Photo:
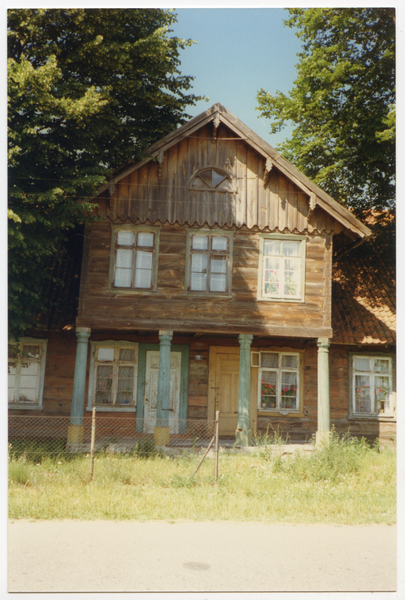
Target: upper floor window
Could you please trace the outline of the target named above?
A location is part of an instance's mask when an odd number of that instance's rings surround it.
[[[351,378],[352,414],[357,417],[374,416],[393,416],[395,411],[393,387],[393,361],[391,356],[383,355],[351,355],[351,364],[352,376]]]
[[[263,234],[260,239],[260,257],[258,295],[259,299],[304,301],[305,255],[305,237],[301,236],[284,236],[269,234]]]
[[[220,169],[209,167],[211,168],[200,169],[193,178],[191,184],[191,188],[203,191],[234,191],[230,177],[226,172]]]
[[[264,351],[260,352],[251,352],[251,365],[258,368],[258,410],[296,412],[300,412],[300,354],[291,352],[273,352]]]
[[[9,348],[8,371],[8,396],[9,408],[30,409],[38,409],[42,408],[42,403],[47,341],[28,338],[24,338],[18,343],[10,343]]]
[[[91,342],[91,357],[89,387],[89,410],[93,405],[102,410],[134,410],[136,403],[138,356],[138,344],[124,341],[108,341],[104,342]]]
[[[213,232],[209,230],[191,230],[187,232],[187,255],[186,278],[186,287],[187,291],[194,292],[231,295],[232,250],[232,244],[233,238],[231,232]]]
[[[112,231],[112,252],[110,268],[110,286],[113,288],[130,289],[148,291],[155,290],[157,285],[157,262],[159,239],[159,229],[150,227],[113,226]]]

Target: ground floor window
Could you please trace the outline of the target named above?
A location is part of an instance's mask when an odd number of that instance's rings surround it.
[[[122,341],[108,341],[104,342],[91,342],[91,375],[89,383],[89,407],[94,406],[102,410],[133,410],[136,404],[138,357],[138,344]]]
[[[23,338],[19,343],[13,343],[9,344],[8,361],[8,400],[9,408],[32,409],[37,409],[42,407],[42,399],[43,391],[47,341],[28,338]]]
[[[387,415],[392,416],[394,407],[393,404],[393,361],[391,356],[356,355],[352,355],[351,360],[352,376],[351,380],[352,404],[352,413],[359,417],[366,416]]]
[[[258,366],[258,410],[277,411],[283,410],[298,412],[300,408],[299,375],[300,361],[300,357],[299,353],[282,352],[262,352],[252,353],[252,366]]]

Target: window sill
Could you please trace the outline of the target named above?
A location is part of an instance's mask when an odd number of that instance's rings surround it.
[[[304,417],[304,413],[290,409],[266,409],[258,408],[257,410],[258,416],[270,416],[274,415],[278,416],[299,417]]]
[[[157,294],[157,289],[145,290],[141,289],[127,288],[109,288],[106,290],[108,294],[125,295],[153,295]]]
[[[189,296],[193,296],[201,298],[208,298],[206,299],[212,298],[219,299],[228,300],[232,298],[232,293],[222,293],[191,291],[186,291],[185,290],[184,295]]]
[[[356,414],[351,414],[348,416],[348,420],[364,420],[381,421],[385,421],[387,422],[392,421],[396,422],[396,419],[394,415],[380,415],[372,414],[354,413]]]
[[[258,296],[256,301],[271,302],[294,303],[295,304],[300,303],[302,304],[305,303],[305,300],[300,298],[270,298]]]
[[[43,407],[41,406],[24,405],[20,403],[18,404],[8,404],[8,409],[11,410],[43,410]]]
[[[86,412],[92,412],[93,407],[97,408],[97,412],[130,412],[135,413],[136,411],[136,406],[132,405],[133,406],[100,406],[96,405],[91,407],[87,406],[86,408]]]

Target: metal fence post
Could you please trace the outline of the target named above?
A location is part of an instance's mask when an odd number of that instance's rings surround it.
[[[90,480],[94,479],[93,478],[94,466],[94,457],[95,441],[96,419],[96,407],[93,407],[92,414],[92,418],[91,439],[91,447],[90,476]]]
[[[218,468],[219,446],[219,411],[216,411],[215,430],[215,456],[214,477],[214,481],[217,482],[218,476]]]

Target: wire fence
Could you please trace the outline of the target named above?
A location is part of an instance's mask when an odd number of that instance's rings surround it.
[[[152,424],[141,419],[112,417],[98,414],[95,418],[94,437],[94,451],[120,452],[129,453],[144,448],[160,447],[199,450],[206,447],[214,435],[215,421],[197,420],[180,420],[173,424],[163,420]],[[73,425],[70,417],[40,416],[23,416],[13,415],[8,417],[8,433],[9,453],[12,457],[36,455],[56,455],[64,453],[90,452],[92,437],[92,416],[85,416]]]

